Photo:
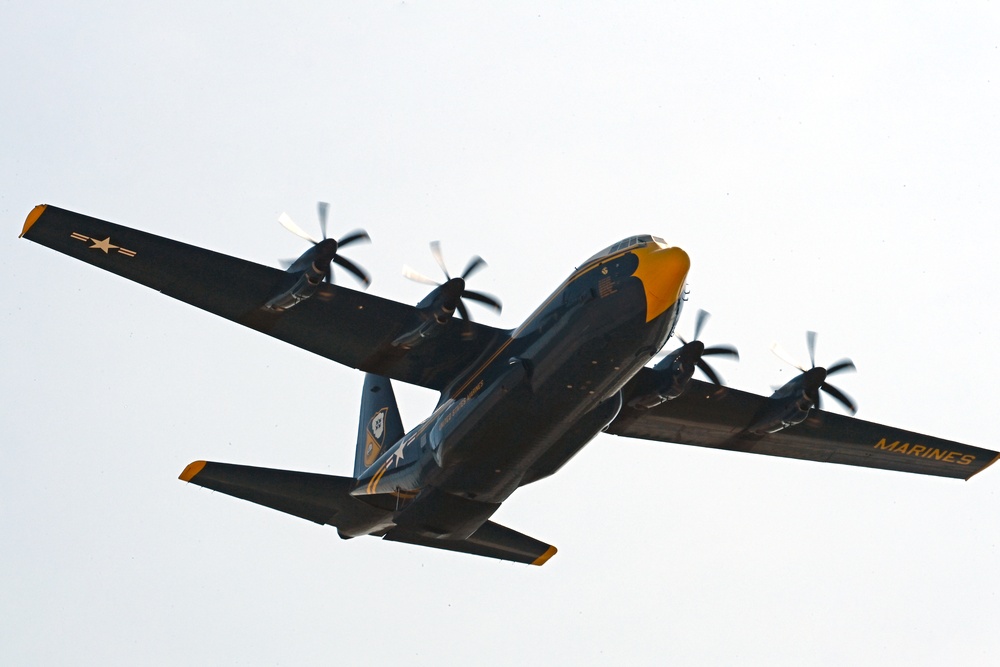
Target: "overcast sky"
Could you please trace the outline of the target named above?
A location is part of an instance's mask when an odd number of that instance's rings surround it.
[[[690,302],[677,332],[690,336],[697,307],[713,312],[704,340],[738,345],[743,361],[716,364],[730,385],[764,394],[796,373],[767,352],[774,341],[805,360],[805,330],[819,331],[818,362],[851,356],[860,372],[836,380],[860,405],[859,417],[996,450],[1000,173],[1000,11],[995,3],[654,3],[174,2],[0,3],[0,269],[3,456],[0,472],[0,662],[7,664],[493,664],[992,664],[1000,650],[1000,468],[964,482],[599,436],[556,476],[514,493],[495,520],[560,548],[540,569],[364,538],[342,542],[334,530],[180,482],[175,478],[189,461],[203,459],[350,475],[363,375],[15,237],[34,204],[48,203],[262,263],[296,256],[305,246],[275,222],[282,210],[315,232],[315,201],[330,201],[332,235],[363,226],[375,241],[348,254],[374,274],[372,293],[414,304],[428,289],[401,278],[403,262],[433,275],[428,242],[439,238],[453,272],[477,252],[491,264],[472,284],[504,299],[502,316],[472,305],[474,318],[515,328],[584,258],[635,232],[660,235],[691,254]],[[430,392],[398,387],[405,425],[416,425],[435,402]]]

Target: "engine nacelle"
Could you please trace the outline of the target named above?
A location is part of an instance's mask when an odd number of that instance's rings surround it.
[[[664,383],[660,385],[652,391],[632,398],[629,402],[629,407],[640,409],[651,409],[667,401],[672,400],[682,394],[687,382],[679,382],[674,376],[667,376]]]
[[[806,420],[815,404],[814,400],[808,396],[807,392],[803,392],[792,400],[785,399],[785,403],[776,409],[772,408],[765,413],[764,417],[755,422],[748,430],[749,432],[762,435],[777,432],[787,427],[796,425]]]
[[[398,336],[392,343],[394,347],[409,349],[417,345],[424,340],[438,334],[451,320],[458,306],[465,285],[463,280],[459,278],[454,278],[436,288],[417,305],[418,320],[415,326],[411,326],[406,332]]]
[[[323,275],[314,276],[312,271],[308,271],[303,273],[293,286],[289,289],[268,301],[265,307],[271,310],[278,311],[282,311],[294,306],[300,302],[314,295],[323,279]]]
[[[269,309],[280,312],[297,304],[313,296],[322,282],[330,275],[330,262],[334,260],[338,247],[337,242],[332,239],[324,239],[313,246],[304,253],[285,270],[289,274],[301,274],[292,287],[269,300],[264,306]]]
[[[686,345],[673,352],[659,362],[653,369],[656,379],[654,386],[649,390],[632,398],[629,402],[630,407],[640,409],[650,409],[670,400],[677,398],[683,393],[692,377],[697,359],[691,359]]]

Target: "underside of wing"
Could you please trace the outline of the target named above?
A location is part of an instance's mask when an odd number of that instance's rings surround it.
[[[274,296],[289,290],[298,277],[283,271],[51,206],[38,206],[29,216],[21,235],[30,240],[149,287],[180,300],[348,366],[441,391],[479,357],[498,346],[509,334],[503,330],[457,318],[441,326],[434,336],[406,350],[392,344],[419,320],[415,307],[327,283],[320,284],[314,296],[280,313],[264,307]]]
[[[694,380],[679,397],[649,409],[642,409],[626,405],[606,431],[615,435],[759,454],[965,479],[969,478],[990,465],[998,456],[997,452],[820,410],[812,409],[806,420],[773,433],[753,433],[748,430],[771,399],[753,394]],[[640,373],[626,389],[627,394],[643,391],[644,374]]]

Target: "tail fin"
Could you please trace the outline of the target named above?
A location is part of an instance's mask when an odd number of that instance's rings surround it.
[[[369,373],[366,375],[361,404],[354,473],[355,480],[375,462],[383,451],[405,435],[396,401],[389,378]]]

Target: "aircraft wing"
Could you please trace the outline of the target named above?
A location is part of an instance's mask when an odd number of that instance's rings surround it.
[[[774,433],[762,435],[746,432],[769,398],[692,379],[679,397],[647,410],[628,407],[629,398],[644,390],[644,384],[650,382],[650,373],[644,368],[625,388],[625,405],[606,431],[615,435],[759,454],[885,469],[963,479],[968,479],[994,462],[998,456],[996,452],[820,410],[813,409],[805,421]]]
[[[486,351],[498,346],[509,334],[502,330],[457,318],[442,327],[441,332],[407,351],[390,345],[418,315],[415,307],[323,282],[314,296],[280,313],[263,308],[265,302],[292,286],[297,275],[51,206],[38,206],[30,213],[21,235],[35,242],[144,285],[175,298],[353,368],[441,391]]]

